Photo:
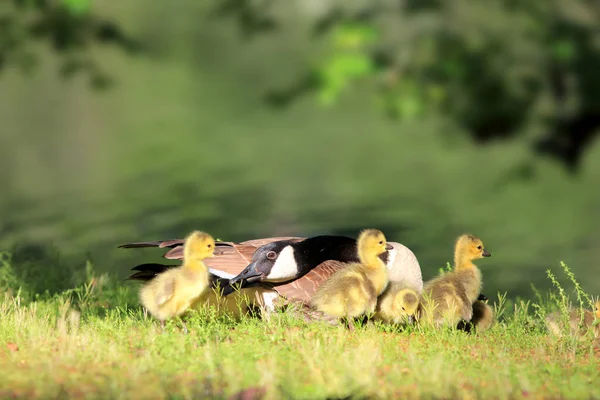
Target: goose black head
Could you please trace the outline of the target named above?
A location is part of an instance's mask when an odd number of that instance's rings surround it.
[[[297,272],[297,265],[293,253],[293,241],[283,240],[264,245],[258,248],[253,255],[251,263],[239,274],[230,280],[230,284],[234,284],[238,282],[242,282],[249,283],[266,280],[273,270],[279,271],[279,273],[295,275]]]
[[[345,236],[315,236],[299,242],[283,241],[274,242],[263,246],[256,250],[253,256],[252,261],[240,274],[230,280],[231,284],[241,282],[243,287],[246,283],[261,282],[283,283],[296,279],[304,275],[321,263],[328,260],[335,260],[343,262],[359,262],[356,247],[356,240]]]

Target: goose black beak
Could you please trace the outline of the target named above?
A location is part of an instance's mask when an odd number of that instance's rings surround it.
[[[239,274],[235,277],[230,280],[230,284],[233,285],[238,282],[242,281],[242,287],[245,282],[249,283],[258,281],[262,278],[262,274],[256,270],[256,262],[252,262]]]
[[[482,255],[484,257],[490,257],[491,255],[490,251],[489,253],[486,249],[484,249]]]
[[[386,242],[386,246],[385,249],[389,251],[390,250],[394,249],[394,248],[391,244],[387,243]]]

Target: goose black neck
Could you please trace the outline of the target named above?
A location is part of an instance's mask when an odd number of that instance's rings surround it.
[[[298,266],[298,278],[304,275],[321,263],[328,260],[334,260],[344,262],[358,262],[358,258],[356,240],[351,237],[322,235],[309,238],[293,244],[294,252],[294,257]]]

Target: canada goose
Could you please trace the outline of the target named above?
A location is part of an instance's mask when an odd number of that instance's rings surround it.
[[[482,285],[481,271],[473,264],[473,260],[492,256],[485,248],[481,239],[469,234],[459,236],[455,244],[454,270],[437,277],[424,284],[423,295],[419,315],[420,322],[433,323],[438,326],[444,322],[456,327],[460,320],[470,322],[473,314],[473,303],[479,298]]]
[[[378,298],[375,312],[373,319],[388,323],[401,324],[412,323],[414,315],[418,309],[419,303],[419,294],[414,290],[406,287],[400,283],[390,283],[384,292]]]
[[[583,309],[583,321],[581,318],[581,313],[579,309],[569,309],[568,320],[568,330],[571,335],[577,338],[581,338],[585,336],[588,331],[592,328],[594,337],[600,337],[600,323],[594,324],[595,320],[600,320],[600,299],[595,302],[594,306],[595,310]],[[545,323],[550,333],[551,333],[559,337],[562,337],[564,329],[562,329],[563,321],[561,312],[558,311],[551,314],[546,317]]]
[[[209,268],[213,288],[218,282],[224,293],[233,291],[229,285],[230,279],[234,277],[236,286],[242,286],[240,293],[251,299],[257,299],[254,305],[263,306],[269,311],[275,310],[275,300],[301,301],[307,304],[319,285],[340,269],[346,267],[348,262],[358,262],[355,239],[342,236],[318,236],[305,239],[297,237],[279,237],[251,240],[240,243],[226,242],[216,242],[215,256],[204,261]],[[402,244],[388,241],[392,248],[381,257],[387,260],[388,273],[390,281],[400,282],[420,293],[423,285],[420,266],[413,252]],[[119,246],[121,248],[137,248],[146,247],[171,248],[163,257],[170,259],[181,259],[183,251],[183,240],[178,240],[130,243]],[[147,281],[152,279],[156,274],[175,266],[159,264],[143,264],[132,268],[137,271],[127,279]],[[224,299],[235,307],[238,302],[230,299],[231,294]]]
[[[266,245],[254,254],[252,262],[242,271],[230,281],[232,285],[240,285],[244,287],[259,282],[264,285],[269,284],[281,295],[291,300],[298,300],[308,303],[319,285],[339,270],[346,267],[347,263],[359,261],[355,238],[337,237],[344,241],[343,245],[329,252],[322,249],[317,236],[301,242],[289,243],[284,246],[279,242]],[[379,256],[388,268],[389,281],[400,283],[421,293],[423,285],[419,263],[413,253],[406,247],[399,243],[388,241],[389,249]]]
[[[375,310],[378,296],[386,289],[389,279],[386,265],[380,256],[393,247],[387,244],[385,236],[381,231],[374,229],[367,229],[360,233],[357,244],[359,262],[350,264],[339,270],[319,286],[310,303],[315,309],[331,316],[344,318],[348,321],[350,329],[354,328],[351,320],[362,315],[372,314]]]
[[[141,304],[147,309],[150,314],[160,321],[163,333],[166,319],[178,317],[188,310],[191,304],[207,290],[209,282],[208,270],[202,261],[213,255],[215,242],[211,235],[203,232],[194,231],[185,240],[186,245],[184,255],[184,261],[182,267],[172,268],[160,273],[141,288],[139,295]],[[184,330],[187,334],[187,327],[182,320]]]

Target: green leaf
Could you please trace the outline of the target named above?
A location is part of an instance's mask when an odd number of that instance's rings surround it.
[[[332,105],[337,99],[342,90],[347,86],[350,80],[360,78],[371,74],[374,70],[374,66],[370,58],[363,54],[359,53],[340,53],[334,55],[323,67],[318,70],[321,84],[318,95],[320,103],[327,106]]]
[[[454,78],[458,78],[462,76],[464,72],[464,67],[457,60],[451,59],[447,59],[442,62],[442,68],[445,73],[448,77]]]
[[[406,93],[408,94],[400,95],[396,101],[396,107],[399,114],[401,118],[406,119],[412,119],[422,114],[424,110],[424,105],[419,97],[410,93]]]
[[[363,54],[359,53],[342,53],[340,54],[336,54],[325,67],[332,76],[337,75],[349,78],[355,78],[367,75],[374,70],[374,66],[370,58]]]
[[[68,11],[75,15],[79,15],[84,14],[90,10],[91,4],[91,0],[61,0]]]
[[[318,99],[320,104],[324,106],[332,106],[336,101],[340,93],[342,88],[338,86],[331,85],[325,86],[320,89],[318,93]]]
[[[560,61],[569,61],[573,59],[575,55],[576,51],[575,46],[572,41],[564,39],[556,41],[552,47],[552,52],[555,58]]]
[[[335,46],[339,48],[356,48],[376,41],[378,37],[378,31],[373,27],[365,24],[347,23],[346,24],[338,25],[333,32],[333,41]]]
[[[426,90],[427,98],[437,105],[441,104],[442,102],[446,100],[447,96],[446,89],[441,85],[436,84],[428,85]]]

